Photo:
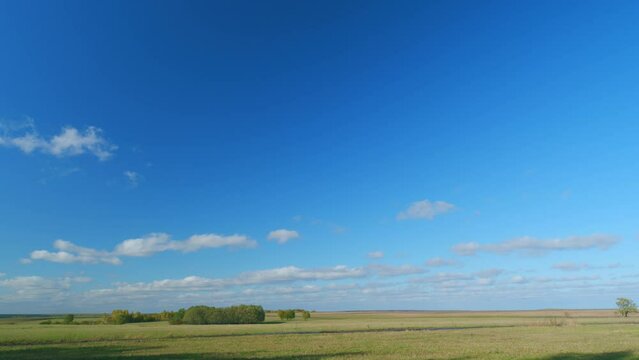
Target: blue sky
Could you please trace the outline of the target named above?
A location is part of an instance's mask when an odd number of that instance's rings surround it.
[[[639,129],[638,4],[631,2],[578,1],[462,2],[290,1],[166,2],[7,1],[0,3],[0,197],[0,313],[108,311],[114,307],[150,311],[200,304],[258,303],[270,308],[299,307],[323,310],[364,309],[510,309],[611,307],[617,296],[639,297],[637,277],[639,178],[637,135]]]

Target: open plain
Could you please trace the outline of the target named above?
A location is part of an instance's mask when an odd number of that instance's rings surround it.
[[[532,359],[558,360],[639,359],[639,318],[621,318],[611,310],[548,310],[540,311],[496,312],[315,312],[308,321],[297,318],[283,323],[270,312],[264,324],[248,325],[170,325],[166,322],[118,325],[40,325],[43,318],[5,318],[0,321],[0,358],[5,359],[265,359],[271,360],[362,359]]]

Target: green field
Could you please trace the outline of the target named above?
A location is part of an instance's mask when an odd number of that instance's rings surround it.
[[[586,311],[474,312],[388,312],[314,313],[309,321],[298,319],[281,323],[273,314],[269,314],[265,323],[256,325],[172,325],[162,322],[116,325],[40,325],[41,318],[0,318],[0,359],[111,359],[116,358],[139,359],[263,359],[278,360],[301,359],[305,360],[326,359],[570,359],[639,359],[639,318],[620,319],[612,310]]]

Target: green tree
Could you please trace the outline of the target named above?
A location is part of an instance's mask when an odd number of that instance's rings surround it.
[[[108,319],[108,322],[111,323],[119,325],[128,323],[132,322],[133,317],[132,314],[130,314],[128,310],[117,309],[112,311],[111,315]]]
[[[73,323],[74,319],[74,315],[72,314],[68,314],[64,316],[63,321],[64,324],[69,324]]]
[[[183,322],[183,318],[186,311],[183,307],[177,311],[170,314],[169,323],[173,325],[182,324]]]
[[[265,312],[262,306],[252,305],[240,305],[222,308],[209,307],[201,305],[191,307],[185,311],[182,308],[183,315],[179,321],[171,321],[172,325],[181,323],[188,324],[253,324],[265,321]]]
[[[616,302],[616,304],[618,308],[617,312],[623,317],[627,317],[631,313],[636,313],[637,311],[637,307],[633,300],[626,298],[618,298]]]
[[[295,318],[295,310],[278,310],[278,315],[281,320],[291,320]]]
[[[308,320],[311,316],[311,315],[309,311],[303,311],[302,313],[302,317],[304,320]]]

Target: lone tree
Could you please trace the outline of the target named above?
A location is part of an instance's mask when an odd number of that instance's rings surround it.
[[[64,316],[63,321],[64,324],[69,324],[73,323],[74,319],[74,315],[72,314],[68,314]]]
[[[633,300],[626,298],[618,298],[616,302],[616,304],[618,308],[617,312],[623,317],[627,317],[631,313],[636,313],[637,311],[637,307]]]

